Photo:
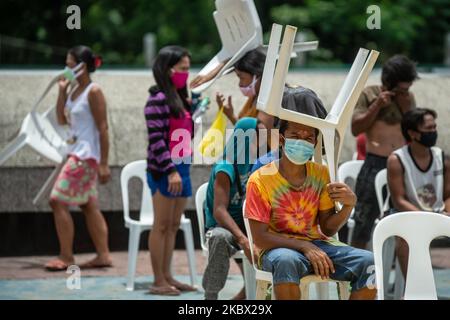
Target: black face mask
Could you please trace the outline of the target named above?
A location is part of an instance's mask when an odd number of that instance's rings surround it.
[[[435,145],[437,140],[438,134],[437,136],[437,131],[426,132],[418,131],[416,132],[418,132],[422,135],[421,136],[419,140],[415,140],[424,146],[427,147],[431,147]]]

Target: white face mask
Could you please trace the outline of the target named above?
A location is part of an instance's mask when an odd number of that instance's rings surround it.
[[[84,73],[84,67],[83,69],[84,64],[85,63],[81,62],[73,68],[70,68],[66,66],[63,72],[63,76],[67,79],[72,83],[79,77]]]
[[[240,86],[240,89],[243,95],[248,97],[252,97],[256,95],[256,83],[258,79],[257,78],[255,74],[253,77],[253,79],[249,86],[244,87]]]

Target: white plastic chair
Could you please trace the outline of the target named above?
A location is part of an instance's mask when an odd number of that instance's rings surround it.
[[[379,54],[376,50],[372,50],[369,55],[369,50],[361,48],[330,111],[325,119],[318,118],[294,111],[282,108],[281,103],[295,37],[297,28],[288,25],[285,29],[282,45],[278,52],[282,29],[281,25],[273,24],[260,92],[257,104],[258,109],[281,119],[301,123],[316,128],[320,131],[314,160],[320,162],[322,146],[322,134],[330,173],[330,178],[332,182],[336,181],[336,169],[345,134],[350,122],[353,110]]]
[[[317,285],[318,297],[321,300],[328,299],[328,286],[323,286],[320,284],[327,284],[331,282],[336,282],[338,293],[340,300],[349,300],[349,282],[330,280],[324,280],[318,276],[314,275],[309,275],[300,279],[300,284],[301,300],[309,300],[309,292],[310,284],[314,283]],[[256,280],[256,300],[265,300],[267,295],[268,286],[272,284],[272,299],[275,299],[275,293],[273,289],[273,277],[271,272],[264,271],[258,268],[257,264],[254,260],[253,251],[253,239],[250,226],[248,219],[244,217],[245,226],[250,244],[252,255],[252,263]],[[244,208],[243,212],[245,212],[245,202],[244,204]]]
[[[205,233],[204,212],[204,207],[207,193],[208,183],[203,183],[198,189],[196,193],[195,200],[199,230],[201,246],[204,257],[208,257],[208,247],[206,241]],[[253,268],[242,250],[240,250],[231,258],[237,258],[243,260],[243,266],[245,287],[246,297],[247,300],[254,300],[255,298],[256,284],[254,280]]]
[[[392,237],[386,241],[384,245],[383,259],[384,263],[384,270],[386,271],[390,271],[395,261],[394,293],[393,300],[399,300],[403,294],[405,283],[401,270],[398,258],[396,258],[396,241],[394,237]],[[387,188],[387,169],[382,169],[376,175],[374,183],[378,206],[380,211],[379,217],[375,222],[375,226],[384,216],[384,212],[389,209],[389,201],[390,195],[389,188]],[[388,296],[389,278],[390,274],[388,272],[384,278],[385,295]],[[387,194],[386,199],[383,198],[383,190],[386,186]]]
[[[129,235],[128,254],[128,265],[127,284],[126,289],[130,291],[134,291],[134,285],[137,257],[139,249],[139,245],[141,232],[152,229],[154,218],[154,213],[151,192],[148,186],[146,172],[147,164],[146,160],[138,160],[128,164],[122,169],[120,181],[121,181],[121,188],[125,225],[130,231]],[[181,215],[180,228],[183,231],[187,254],[190,272],[190,279],[192,287],[196,285],[196,268],[195,253],[192,229],[191,220],[186,218],[184,214]],[[134,177],[138,178],[143,183],[140,214],[138,220],[130,218],[129,203],[129,197],[128,188],[129,180]]]
[[[354,192],[355,187],[357,178],[364,162],[363,160],[353,160],[342,163],[339,167],[338,170],[338,181],[348,184],[348,179],[351,179],[353,184],[350,184],[350,186]],[[348,231],[347,243],[351,245],[351,242],[355,225],[354,217],[354,208],[347,223]]]
[[[248,52],[259,47],[263,46],[263,35],[261,23],[253,0],[215,0],[216,10],[213,15],[219,34],[222,44],[222,48],[218,54],[199,72],[199,75],[205,75],[216,68],[221,63],[225,63],[221,70],[217,73],[213,79],[193,89],[192,92],[199,93],[205,90],[213,84],[217,79],[233,70],[233,65]],[[307,51],[316,49],[318,45],[318,41],[310,41],[312,42],[296,43],[294,49],[298,52]]]
[[[387,238],[394,236],[402,237],[408,244],[409,248],[408,271],[406,282],[404,300],[437,300],[437,296],[431,261],[429,250],[431,241],[440,236],[450,236],[450,217],[438,214],[427,212],[401,212],[385,217],[379,222],[375,228],[373,238],[373,244],[375,264],[376,280],[379,301],[384,299],[383,262],[383,257],[382,252],[383,244]]]

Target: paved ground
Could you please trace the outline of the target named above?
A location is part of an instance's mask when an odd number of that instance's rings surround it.
[[[200,287],[199,292],[185,293],[177,297],[165,297],[150,295],[146,291],[153,280],[151,266],[147,251],[141,251],[138,258],[137,274],[135,291],[131,292],[125,290],[127,263],[127,252],[113,252],[114,267],[101,270],[82,270],[81,277],[81,290],[68,290],[67,285],[67,279],[70,275],[63,272],[53,273],[44,271],[42,266],[50,257],[41,256],[37,257],[8,257],[0,258],[0,299],[70,299],[97,299],[146,300],[177,299],[194,300],[203,299],[203,293]],[[441,299],[450,299],[450,248],[433,249],[431,254],[438,294]],[[231,267],[226,286],[220,295],[221,299],[230,299],[235,293],[239,291],[243,284],[239,269],[235,263],[231,261]],[[175,250],[173,267],[174,273],[180,281],[189,282],[186,253],[181,250]],[[198,283],[201,284],[201,276],[205,267],[206,259],[198,250],[196,254]],[[76,256],[78,264],[91,258],[93,254],[81,254]],[[334,299],[337,297],[334,288],[330,285],[330,298]],[[311,291],[311,298],[316,298],[314,287]]]

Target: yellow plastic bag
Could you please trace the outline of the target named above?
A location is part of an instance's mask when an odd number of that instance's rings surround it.
[[[223,106],[219,111],[216,117],[211,126],[205,134],[202,140],[199,145],[199,150],[201,154],[205,157],[215,158],[222,154],[224,146],[225,140],[226,124],[227,122],[226,117],[223,112]]]

